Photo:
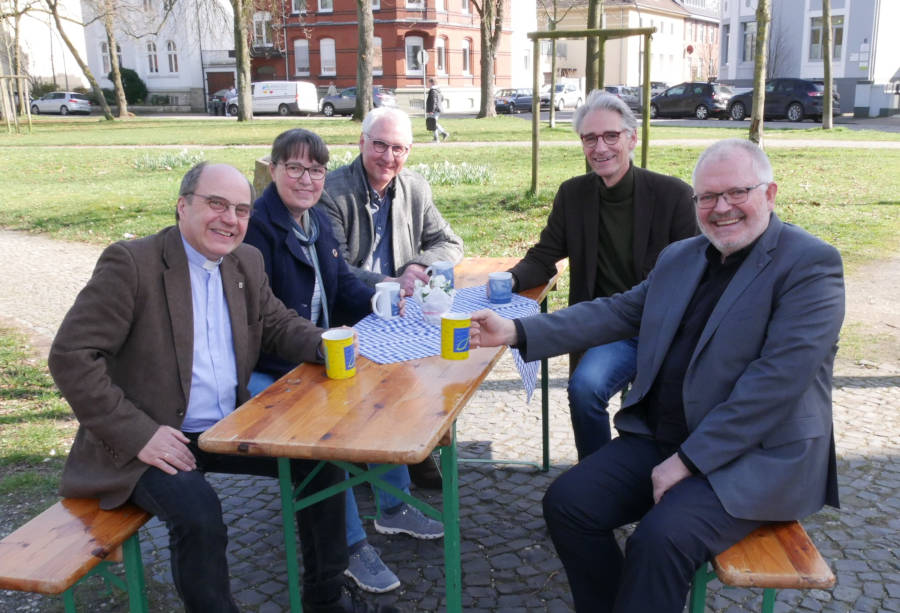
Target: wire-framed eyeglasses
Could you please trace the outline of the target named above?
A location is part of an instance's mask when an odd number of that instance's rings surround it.
[[[210,209],[218,213],[224,212],[230,208],[234,208],[235,215],[239,218],[245,218],[249,217],[252,211],[252,205],[248,204],[235,204],[230,202],[226,199],[215,195],[206,195],[193,192],[184,195],[196,196],[202,198]]]

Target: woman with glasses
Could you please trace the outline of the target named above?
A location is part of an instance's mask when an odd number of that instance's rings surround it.
[[[371,312],[371,300],[374,290],[356,277],[342,257],[328,217],[315,205],[322,196],[329,152],[323,140],[315,133],[302,129],[292,129],[280,134],[273,143],[269,168],[272,181],[255,203],[245,240],[262,252],[270,285],[275,295],[290,307],[322,328],[354,324]],[[346,572],[363,589],[373,592],[386,592],[398,587],[400,582],[396,575],[383,564],[377,551],[367,542],[352,488],[346,494],[346,521],[349,567]],[[424,516],[420,511],[379,490],[378,494],[383,516],[375,522],[380,532],[403,532],[421,538],[440,538],[443,534],[442,524]],[[256,395],[295,366],[273,355],[262,353],[249,383],[250,394]],[[410,481],[407,466],[399,465],[384,474],[384,480],[409,494]]]

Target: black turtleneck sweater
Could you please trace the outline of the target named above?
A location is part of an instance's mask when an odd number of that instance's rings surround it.
[[[634,190],[634,167],[630,165],[628,170],[621,180],[610,188],[606,187],[602,179],[598,176],[599,194],[597,205],[599,209],[598,248],[598,266],[594,297],[604,297],[630,289],[641,280],[634,272],[633,252],[634,216],[633,198]]]

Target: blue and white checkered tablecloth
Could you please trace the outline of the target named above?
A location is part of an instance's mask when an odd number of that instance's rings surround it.
[[[413,299],[407,299],[405,316],[386,321],[371,314],[353,326],[359,333],[360,354],[373,362],[384,364],[440,355],[440,326],[427,323],[422,316],[421,308]],[[538,303],[533,300],[514,294],[509,304],[491,304],[485,296],[485,285],[456,290],[452,311],[468,313],[488,307],[509,320],[539,313]],[[529,402],[536,386],[538,367],[538,361],[525,363],[518,350],[512,349],[513,358],[524,384]]]

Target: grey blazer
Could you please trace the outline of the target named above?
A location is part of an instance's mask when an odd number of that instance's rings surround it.
[[[60,492],[63,496],[99,498],[102,509],[114,508],[125,502],[147,466],[136,457],[161,424],[179,429],[186,413],[192,376],[193,338],[193,309],[187,257],[177,227],[172,226],[150,237],[112,244],[101,254],[92,276],[65,317],[51,347],[48,363],[54,380],[79,420],[79,427],[62,475]],[[237,405],[248,399],[247,383],[262,348],[297,363],[320,361],[316,353],[322,331],[287,308],[270,292],[261,254],[256,248],[243,244],[222,260],[220,271],[231,320],[238,381]]]
[[[395,179],[395,191],[391,207],[392,246],[395,272],[399,275],[408,264],[414,263],[426,266],[438,261],[460,262],[463,254],[463,241],[452,230],[433,203],[431,188],[426,180],[414,171],[403,169]],[[326,176],[325,189],[318,204],[331,220],[341,253],[357,277],[372,286],[385,276],[361,268],[373,249],[374,235],[372,216],[368,208],[370,196],[360,155],[351,164],[334,170]]]
[[[757,520],[790,520],[802,518],[827,504],[838,505],[831,399],[832,366],[844,312],[843,270],[839,253],[831,246],[772,214],[770,223],[718,301],[700,337],[685,374],[683,400],[689,435],[681,449],[707,478],[726,510],[735,517]],[[663,251],[648,279],[626,293],[581,303],[555,313],[523,319],[527,361],[639,335],[636,380],[614,422],[618,431],[649,435],[649,428],[634,406],[647,394],[704,270],[708,240],[701,236],[674,243]]]

